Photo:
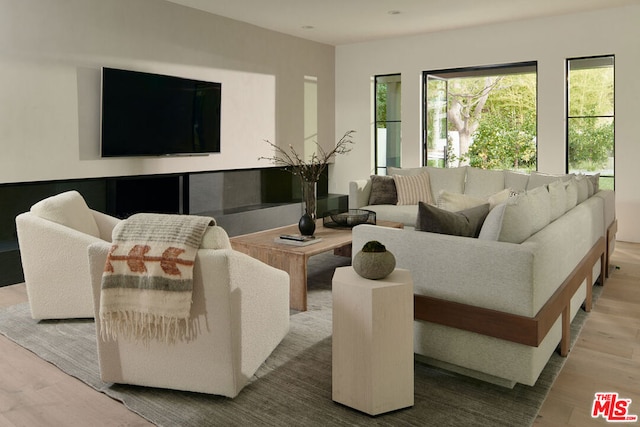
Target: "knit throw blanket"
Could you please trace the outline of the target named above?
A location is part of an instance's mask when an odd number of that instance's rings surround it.
[[[193,278],[193,268],[197,251],[207,227],[215,224],[215,220],[209,217],[155,214],[137,214],[130,217],[114,230],[112,246],[108,255],[102,278],[100,305],[101,339],[114,339],[119,335],[131,340],[147,342],[153,339],[170,343],[180,340],[193,338],[189,320],[192,300]]]

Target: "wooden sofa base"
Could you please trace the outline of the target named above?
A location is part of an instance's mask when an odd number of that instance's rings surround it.
[[[600,277],[603,284],[606,276],[605,270],[608,258],[608,240],[602,236],[551,297],[534,317],[527,317],[421,295],[414,294],[414,318],[506,340],[530,346],[538,347],[560,315],[562,316],[562,336],[560,344],[560,355],[565,356],[569,353],[570,339],[570,311],[571,299],[584,281],[587,280],[587,293],[584,307],[585,311],[591,311],[592,287],[594,282],[593,267],[599,258],[601,262]]]

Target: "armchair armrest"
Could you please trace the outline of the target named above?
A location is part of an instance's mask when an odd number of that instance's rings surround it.
[[[33,318],[38,319],[71,318],[93,318],[93,310],[88,262],[86,252],[89,245],[103,240],[99,238],[42,218],[28,212],[20,215],[16,218],[19,246],[29,301]],[[68,261],[63,262],[56,254],[60,254]]]
[[[100,238],[103,240],[110,242],[112,241],[112,233],[114,228],[121,220],[115,217],[99,212],[100,211],[90,210],[98,227]]]

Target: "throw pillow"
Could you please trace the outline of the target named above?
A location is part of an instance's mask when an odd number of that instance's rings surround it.
[[[479,234],[483,223],[489,212],[489,204],[485,204],[468,209],[456,212],[451,212],[420,202],[418,205],[418,215],[416,225],[416,230],[421,231],[476,238]]]
[[[454,212],[467,209],[487,203],[485,199],[464,194],[453,193],[442,189],[439,193],[437,201],[437,207],[444,210]]]
[[[79,192],[72,190],[45,199],[33,205],[30,210],[35,215],[48,220],[96,237],[100,237],[98,226],[91,212],[84,199]]]
[[[505,188],[505,189],[494,194],[490,196],[487,200],[490,205],[490,209],[492,209],[498,205],[503,203],[507,201],[509,197],[515,196],[518,193],[510,188]]]
[[[371,192],[368,205],[392,204],[393,205],[397,204],[398,199],[397,195],[396,186],[393,178],[389,176],[371,175]]]
[[[396,205],[415,205],[419,202],[424,202],[430,204],[434,204],[431,194],[431,189],[430,185],[429,174],[425,173],[420,173],[422,174],[405,176],[399,175],[393,175],[393,179],[396,187],[398,200]]]
[[[470,208],[484,204],[488,202],[490,206],[490,210],[496,206],[506,201],[510,196],[516,194],[510,189],[505,189],[485,198],[477,197],[466,194],[461,194],[449,192],[445,190],[441,190],[438,197],[437,204],[438,208],[454,212]]]

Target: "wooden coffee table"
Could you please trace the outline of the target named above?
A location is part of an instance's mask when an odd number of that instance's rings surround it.
[[[284,234],[299,234],[297,224],[267,230],[234,237],[230,239],[232,248],[289,273],[290,279],[290,308],[301,311],[307,311],[307,261],[312,256],[332,250],[338,255],[351,256],[352,230],[348,228],[334,228],[324,227],[320,218],[316,223],[316,230],[314,235],[323,240],[307,246],[297,246],[280,243],[274,240]],[[397,228],[403,228],[403,223],[388,221],[377,221],[376,225]]]

